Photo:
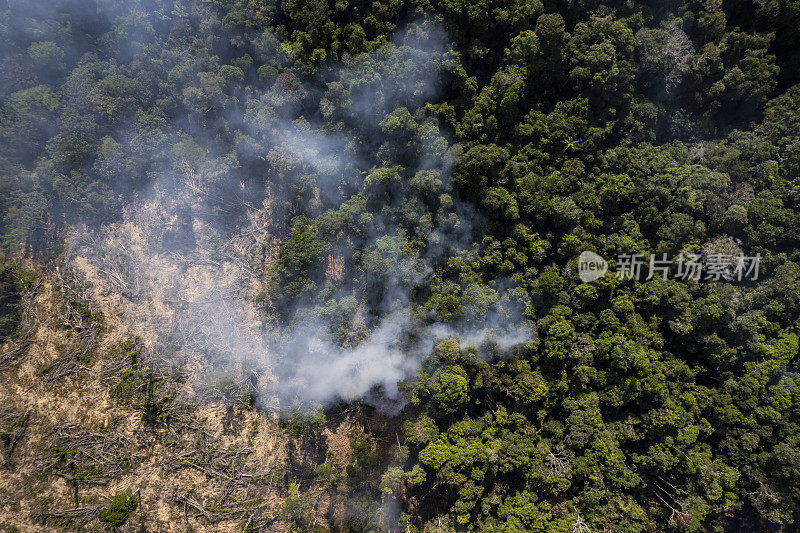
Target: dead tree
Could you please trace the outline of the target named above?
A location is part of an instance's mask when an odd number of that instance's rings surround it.
[[[54,383],[67,376],[86,368],[85,364],[88,363],[98,343],[101,331],[101,325],[99,321],[99,313],[90,295],[88,285],[79,278],[76,273],[65,268],[57,268],[57,280],[58,288],[61,299],[58,316],[60,324],[70,331],[73,340],[71,344],[62,355],[42,371],[46,383]]]
[[[67,424],[54,427],[47,441],[47,447],[37,461],[41,471],[61,477],[72,485],[77,503],[79,501],[78,492],[81,484],[104,485],[123,473],[135,467],[140,459],[140,454],[131,451],[132,446],[124,437],[115,433],[113,424],[104,431],[95,431],[82,429],[76,424]]]
[[[34,308],[35,300],[42,283],[41,279],[37,278],[29,289],[22,298],[22,312],[19,337],[12,340],[9,344],[9,349],[0,355],[0,369],[10,366],[16,362],[20,355],[26,351],[29,346],[36,341],[33,340],[37,318]]]
[[[26,424],[30,416],[30,411],[24,412],[19,412],[12,409],[6,409],[0,413],[0,443],[2,443],[3,459],[3,466],[8,467],[11,463],[11,456],[16,445],[24,437],[26,430]]]

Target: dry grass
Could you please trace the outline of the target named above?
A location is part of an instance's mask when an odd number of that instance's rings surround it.
[[[78,527],[98,528],[97,513],[118,493],[127,489],[137,490],[142,505],[125,527],[132,531],[143,522],[148,531],[180,531],[212,527],[219,531],[238,531],[248,520],[251,526],[284,527],[273,520],[280,508],[284,490],[285,439],[271,415],[246,409],[220,394],[206,398],[197,395],[199,381],[191,377],[175,382],[143,340],[136,348],[141,351],[138,362],[128,353],[114,353],[114,349],[136,329],[120,318],[121,301],[90,281],[91,269],[77,271],[87,283],[79,285],[102,316],[97,322],[81,322],[72,311],[64,308],[64,291],[59,279],[40,276],[42,282],[26,307],[28,337],[24,346],[0,373],[0,400],[6,408],[0,413],[3,452],[0,482],[0,529],[13,526],[22,531],[48,531]],[[140,407],[124,404],[110,395],[123,369],[152,367],[167,383],[157,393],[170,397],[168,422],[148,422]],[[196,361],[187,373],[201,375],[209,369],[197,353],[186,359]],[[232,409],[236,423],[224,427],[224,415]],[[151,338],[150,343],[158,347],[158,338]],[[251,384],[249,377],[236,384]],[[255,421],[258,431],[251,431]]]
[[[226,242],[198,218],[189,220],[196,248],[164,248],[164,237],[181,225],[180,209],[196,209],[193,198],[174,199],[159,194],[98,234],[78,230],[69,240],[64,262],[52,273],[39,272],[38,282],[25,298],[22,337],[0,348],[0,432],[3,456],[0,479],[0,530],[13,526],[27,532],[82,528],[104,530],[96,515],[121,491],[132,490],[140,505],[121,531],[242,531],[288,531],[291,519],[287,501],[302,501],[303,523],[327,530],[327,517],[340,522],[346,513],[330,486],[314,477],[314,467],[330,459],[341,470],[352,456],[349,434],[356,427],[351,421],[337,422],[335,430],[318,429],[302,437],[290,437],[278,424],[279,400],[265,392],[274,380],[252,298],[265,290],[266,271],[280,243],[266,231],[270,218],[270,202],[249,211],[249,226]],[[297,461],[304,463],[301,474],[291,468]],[[300,475],[302,488],[292,482]]]

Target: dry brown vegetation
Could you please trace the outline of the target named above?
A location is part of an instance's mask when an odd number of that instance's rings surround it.
[[[75,272],[43,280],[25,306],[27,335],[2,347],[4,367],[0,374],[0,427],[3,449],[3,474],[0,478],[0,526],[36,532],[98,523],[96,514],[118,493],[126,489],[136,490],[141,505],[125,526],[129,531],[144,525],[147,531],[176,531],[213,525],[216,530],[235,530],[249,520],[251,524],[277,516],[281,503],[280,484],[272,481],[284,475],[286,439],[281,435],[273,417],[222,398],[207,400],[193,393],[188,380],[161,378],[165,370],[141,346],[121,345],[120,340],[131,334],[107,298],[95,301],[87,283],[66,282]],[[145,368],[152,368],[152,381],[142,380],[121,391],[120,374],[141,372]],[[231,411],[236,423],[224,425],[223,417]]]
[[[249,227],[227,241],[192,212],[203,209],[189,193],[177,199],[156,190],[151,201],[127,212],[122,221],[97,232],[75,229],[57,266],[44,268],[28,260],[24,267],[38,275],[24,299],[20,333],[0,347],[0,470],[0,529],[40,531],[80,529],[111,530],[100,518],[116,495],[130,494],[137,506],[119,531],[312,531],[339,530],[349,515],[339,489],[349,481],[344,471],[355,462],[352,439],[358,434],[364,443],[363,413],[358,409],[337,413],[332,421],[301,415],[300,420],[280,421],[278,400],[269,390],[274,381],[257,311],[249,302],[266,287],[268,266],[274,260],[279,243],[266,232],[270,210],[269,201],[249,212]],[[381,477],[360,467],[356,483],[376,488]]]
[[[0,391],[3,464],[0,479],[0,526],[25,531],[83,528],[107,529],[97,516],[117,494],[130,489],[139,505],[121,530],[172,531],[199,530],[238,531],[242,529],[268,531],[310,528],[329,530],[329,518],[342,520],[346,515],[314,473],[316,466],[329,462],[341,470],[351,459],[352,449],[348,437],[355,426],[345,413],[336,425],[294,436],[281,428],[275,413],[254,408],[249,395],[255,395],[262,376],[246,372],[221,374],[214,384],[207,379],[212,366],[184,347],[170,361],[185,361],[170,368],[131,330],[112,297],[87,280],[82,271],[61,266],[58,275],[40,279],[26,305],[31,337],[3,345],[3,354],[18,352],[0,373]]]
[[[257,332],[257,320],[252,309],[229,298],[237,289],[248,293],[261,288],[234,243],[216,257],[205,257],[153,254],[147,243],[158,224],[141,222],[141,217],[166,216],[154,205],[139,211],[139,221],[126,220],[99,236],[75,235],[63,262],[50,274],[28,262],[26,269],[39,271],[32,289],[25,297],[21,335],[0,347],[0,433],[2,437],[2,475],[0,479],[0,528],[34,531],[61,529],[111,529],[97,517],[117,494],[130,490],[138,505],[120,531],[179,531],[196,530],[239,531],[328,530],[346,515],[329,494],[330,478],[320,481],[314,469],[320,464],[335,464],[334,472],[342,471],[351,458],[347,435],[352,423],[345,416],[332,427],[297,434],[282,428],[267,389],[272,379]],[[269,247],[260,242],[255,248],[269,255]],[[195,235],[210,235],[201,227],[195,227]],[[241,286],[241,279],[250,279],[253,287]]]

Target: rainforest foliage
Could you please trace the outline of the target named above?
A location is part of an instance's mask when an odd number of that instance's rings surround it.
[[[92,229],[119,219],[123,207],[147,195],[153,181],[165,174],[197,176],[220,231],[236,232],[252,204],[272,197],[272,229],[282,244],[267,269],[270,290],[257,299],[266,321],[278,328],[298,321],[296,301],[311,302],[342,345],[357,345],[388,312],[385,294],[408,287],[415,316],[422,324],[468,324],[487,315],[532,324],[531,341],[511,354],[450,339],[438,344],[417,376],[405,383],[396,456],[376,459],[363,449],[363,467],[382,470],[382,502],[396,502],[409,531],[439,528],[481,531],[793,531],[800,528],[800,382],[798,350],[800,290],[800,4],[792,0],[557,1],[545,0],[129,0],[59,0],[37,3],[0,0],[0,234],[7,255],[23,253],[44,260],[60,252],[63,231],[81,223]],[[620,254],[761,254],[761,276],[755,281],[620,280],[611,275],[584,284],[575,273],[575,258],[586,249],[613,261]],[[334,151],[349,154],[328,167],[310,164],[291,149],[313,130],[324,132]],[[13,333],[19,294],[13,267],[0,269],[1,336]],[[331,274],[330,257],[341,258],[342,280]]]

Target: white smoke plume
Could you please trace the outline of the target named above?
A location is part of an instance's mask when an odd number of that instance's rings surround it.
[[[219,370],[255,370],[265,375],[263,404],[271,406],[362,399],[378,403],[399,400],[398,382],[412,377],[438,340],[456,336],[463,345],[480,346],[488,343],[502,352],[530,340],[533,334],[522,318],[522,310],[504,301],[502,288],[498,291],[500,304],[458,323],[445,323],[415,307],[411,291],[430,282],[431,266],[466,250],[474,238],[471,222],[479,217],[468,205],[455,201],[451,208],[461,222],[450,228],[432,228],[424,258],[408,257],[399,252],[396,243],[401,231],[390,218],[375,211],[372,229],[351,245],[375,253],[389,265],[378,294],[369,294],[378,316],[363,317],[364,305],[354,290],[351,310],[368,332],[362,342],[346,347],[332,337],[330,324],[315,302],[299,299],[291,303],[294,319],[283,325],[268,325],[265,332],[252,301],[270,282],[257,265],[273,262],[297,201],[317,202],[323,206],[339,206],[363,187],[365,177],[385,155],[378,154],[384,134],[379,121],[399,108],[417,109],[438,95],[449,48],[444,32],[431,22],[410,24],[393,42],[352,65],[338,65],[339,80],[350,80],[349,100],[337,100],[337,81],[321,92],[321,82],[301,82],[295,75],[282,75],[262,94],[248,96],[230,111],[230,121],[240,125],[236,149],[265,162],[264,193],[253,192],[250,177],[239,174],[235,158],[200,148],[214,144],[199,131],[168,137],[172,147],[169,165],[152,177],[151,184],[126,211],[123,221],[107,226],[98,237],[79,233],[72,239],[75,259],[102,277],[119,296],[126,318],[162,357],[174,357],[163,345],[168,338]],[[431,172],[442,184],[442,191],[449,192],[454,156],[447,151],[446,133],[430,127],[418,141],[423,150],[409,164],[418,171]],[[305,107],[311,94],[320,111],[310,115]],[[350,128],[331,128],[330,116],[337,116]],[[232,229],[228,210],[244,214]],[[305,200],[296,196],[297,188],[306,190]]]

